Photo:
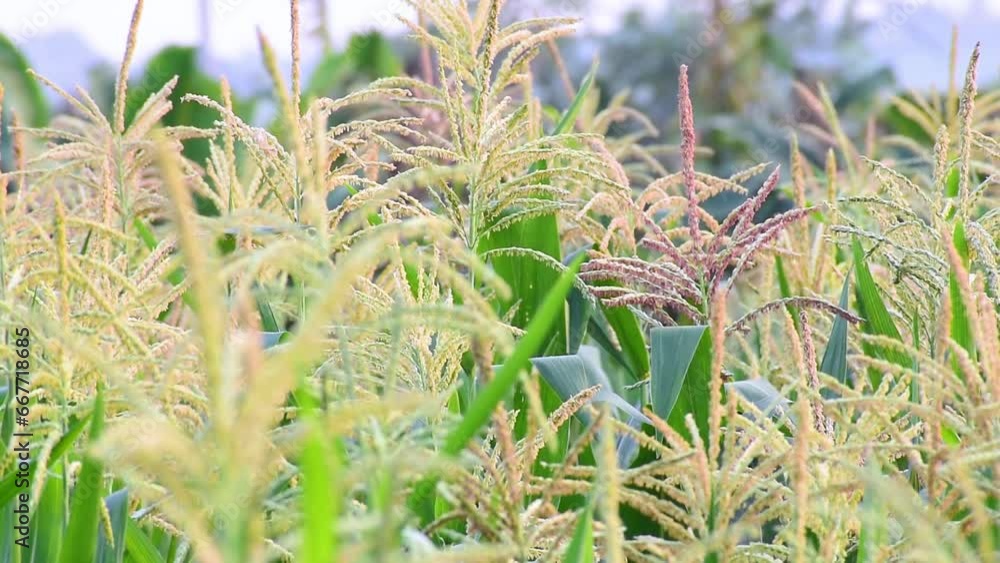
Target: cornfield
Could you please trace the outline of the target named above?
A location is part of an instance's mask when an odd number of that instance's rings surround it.
[[[679,70],[677,99],[679,145],[650,145],[657,129],[620,98],[604,103],[593,73],[571,80],[571,103],[553,113],[536,96],[532,62],[575,31],[572,17],[506,21],[503,1],[411,0],[418,19],[403,19],[425,63],[417,73],[383,77],[338,99],[309,95],[302,86],[300,3],[290,0],[293,64],[286,76],[267,37],[260,35],[262,62],[272,81],[278,117],[268,129],[244,121],[223,78],[220,97],[192,94],[172,99],[179,77],[166,77],[129,110],[129,76],[144,6],[137,1],[109,113],[83,89],[70,92],[36,75],[71,108],[42,126],[10,126],[13,159],[0,179],[0,394],[5,452],[0,461],[0,561],[19,563],[481,562],[1000,561],[1000,140],[1000,90],[977,90],[978,51],[953,55],[951,87],[940,94],[896,97],[893,106],[919,126],[920,135],[854,133],[844,127],[826,89],[799,88],[817,118],[792,133],[789,171],[765,161],[724,178],[699,170],[698,157],[713,150],[699,139],[689,81],[699,63]],[[212,112],[210,128],[166,123],[179,104]],[[729,193],[742,201],[721,218],[706,210],[706,201]],[[803,157],[798,136],[826,151],[825,164]],[[766,201],[782,194],[792,209],[762,217]],[[184,150],[194,141],[208,146],[203,160]]]

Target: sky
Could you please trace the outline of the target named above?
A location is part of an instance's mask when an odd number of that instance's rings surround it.
[[[0,31],[15,38],[15,42],[23,44],[57,31],[75,31],[83,34],[92,48],[105,57],[114,59],[120,56],[124,46],[124,31],[128,26],[134,2],[129,0],[2,0],[4,16],[0,21]],[[288,2],[281,0],[207,0],[209,16],[212,20],[211,49],[220,57],[229,58],[256,51],[255,29],[259,26],[279,47],[287,52],[288,24]],[[138,54],[140,58],[171,42],[196,42],[199,38],[199,0],[146,0]],[[386,32],[401,32],[405,28],[392,18],[395,12],[411,12],[402,0],[373,0],[351,1],[329,0],[328,26],[336,39],[343,41],[352,31],[374,29]],[[643,0],[612,1],[606,0],[589,0],[593,9],[600,17],[587,18],[594,28],[607,28],[616,24],[620,14],[633,5],[657,3]],[[555,10],[579,16],[578,0],[565,0],[553,3]],[[303,0],[303,21],[316,18],[316,11],[308,0]],[[518,2],[524,6],[532,2]]]
[[[0,20],[0,30],[20,45],[38,71],[67,86],[87,81],[82,56],[117,62],[122,56],[134,0],[0,0],[3,16]],[[970,50],[974,39],[984,39],[984,68],[993,69],[990,76],[995,78],[1000,58],[1000,39],[995,31],[1000,23],[1000,0],[860,0],[858,11],[878,24],[872,38],[874,49],[898,66],[905,82],[919,82],[928,71],[927,59],[947,46],[950,21],[958,22],[964,31],[962,53]],[[211,59],[233,61],[259,60],[256,31],[259,27],[271,40],[280,56],[288,57],[290,30],[287,0],[207,0]],[[136,53],[139,64],[167,44],[198,44],[202,36],[199,13],[199,0],[146,0]],[[328,26],[337,45],[342,45],[352,32],[376,29],[388,34],[404,31],[392,14],[407,9],[403,0],[329,0]],[[545,3],[529,0],[507,0],[530,9],[536,3],[540,14],[582,16],[585,30],[608,34],[615,30],[622,14],[631,7],[642,6],[654,12],[664,9],[669,0],[584,0],[556,0]],[[849,0],[818,1],[829,18],[835,19]],[[306,26],[318,16],[312,1],[303,0],[303,20]],[[728,0],[731,6],[748,0]]]

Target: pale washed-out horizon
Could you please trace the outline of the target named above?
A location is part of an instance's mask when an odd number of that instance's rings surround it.
[[[901,84],[910,87],[942,86],[945,81],[947,61],[933,55],[947,48],[952,25],[960,29],[959,52],[969,52],[977,41],[983,42],[983,78],[995,80],[1000,63],[1000,38],[992,32],[1000,21],[1000,0],[909,0],[897,2],[831,0],[815,3],[825,22],[839,21],[852,3],[854,18],[871,23],[865,39],[874,55],[894,70]],[[148,58],[167,45],[195,45],[201,48],[203,63],[212,74],[229,74],[238,89],[248,89],[265,79],[261,67],[243,63],[258,56],[257,30],[269,37],[282,61],[289,59],[289,28],[286,4],[261,0],[147,0],[135,59],[140,69]],[[28,0],[4,7],[5,17],[0,20],[0,30],[25,52],[33,69],[67,88],[86,83],[91,66],[116,61],[122,54],[132,6],[128,1],[88,2],[84,0]],[[537,0],[519,5],[520,10],[545,15],[585,15],[579,32],[609,37],[621,31],[626,12],[639,9],[652,17],[662,13],[668,6],[682,9],[684,3],[649,0]],[[334,47],[344,46],[351,34],[373,30],[395,36],[407,31],[394,15],[410,10],[403,0],[374,0],[362,3],[327,1],[326,30]],[[317,59],[323,43],[315,39],[304,44],[307,68]],[[315,27],[319,13],[306,10],[306,24]],[[804,2],[792,1],[784,5],[797,5]]]

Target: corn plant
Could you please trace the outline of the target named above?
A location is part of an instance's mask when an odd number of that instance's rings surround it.
[[[997,92],[978,92],[979,47],[970,56],[963,87],[952,84],[945,97],[915,93],[895,98],[885,126],[918,125],[857,144],[847,135],[825,90],[798,89],[826,126],[808,125],[792,136],[788,181],[768,162],[723,178],[704,173],[688,77],[702,69],[680,67],[678,101],[680,146],[656,145],[657,128],[618,95],[602,106],[594,69],[577,83],[566,78],[567,107],[549,108],[534,93],[533,59],[573,34],[572,17],[507,22],[503,1],[412,0],[416,18],[403,20],[421,49],[421,73],[383,77],[336,100],[302,84],[300,2],[290,0],[293,63],[286,77],[266,36],[258,41],[279,114],[268,129],[247,120],[224,78],[215,91],[175,95],[180,76],[138,93],[128,83],[144,5],[137,1],[109,112],[81,88],[71,93],[26,69],[19,81],[51,88],[70,110],[50,118],[21,116],[5,131],[14,159],[0,177],[1,434],[8,447],[0,461],[0,562],[519,561],[989,561],[1000,555],[1000,424],[1000,307],[995,120]],[[177,103],[213,115],[211,126],[176,125]],[[724,218],[708,213],[708,201],[726,192],[746,199]],[[771,217],[759,217],[769,197],[787,191],[795,208]],[[800,136],[827,148],[825,162],[812,163],[799,146]],[[28,379],[18,349],[31,345]],[[207,149],[195,157],[185,147],[195,140]]]

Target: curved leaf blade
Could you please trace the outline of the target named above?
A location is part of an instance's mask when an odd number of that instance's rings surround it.
[[[848,376],[847,354],[848,350],[847,340],[848,336],[848,323],[844,318],[837,316],[834,321],[826,349],[819,366],[819,371],[833,376],[842,384],[847,384]],[[847,310],[849,305],[850,277],[849,274],[845,279],[838,304],[841,309]]]
[[[650,389],[653,412],[664,420],[670,420],[684,389],[684,400],[679,413],[682,417],[688,413],[697,411],[696,420],[700,419],[703,412],[707,421],[707,395],[702,398],[700,390],[701,382],[689,377],[689,370],[707,330],[706,326],[659,327],[651,331],[651,374]]]

